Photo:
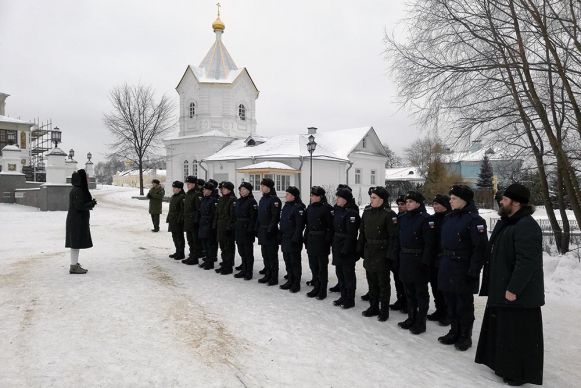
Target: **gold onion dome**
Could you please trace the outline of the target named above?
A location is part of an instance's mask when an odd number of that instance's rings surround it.
[[[224,24],[221,20],[219,16],[218,16],[214,22],[212,24],[212,28],[215,30],[219,30],[223,31],[225,29],[225,25]]]

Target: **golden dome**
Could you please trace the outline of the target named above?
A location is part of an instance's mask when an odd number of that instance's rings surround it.
[[[225,29],[225,25],[224,24],[221,20],[219,16],[218,16],[214,22],[212,24],[212,28],[215,30],[219,30],[223,31]]]

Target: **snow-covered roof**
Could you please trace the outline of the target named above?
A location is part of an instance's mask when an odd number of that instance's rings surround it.
[[[241,70],[237,67],[226,48],[222,42],[222,32],[218,31],[216,34],[216,40],[198,67],[192,66],[197,78],[202,82],[202,80],[207,80],[211,82],[232,80],[229,82],[231,82],[238,76]]]
[[[385,179],[388,181],[414,181],[425,180],[420,175],[419,171],[417,167],[401,167],[397,168],[385,168]]]
[[[302,156],[306,157],[310,156],[307,149],[308,138],[309,134],[288,134],[286,135],[280,135],[264,139],[264,143],[258,144],[254,146],[247,146],[244,140],[235,140],[216,153],[207,158],[208,161],[229,160],[257,158],[294,158]],[[345,129],[341,130],[320,132],[315,135],[315,139],[317,146],[313,154],[313,158],[349,161],[349,155],[369,132],[374,129],[371,127],[361,127],[363,128]]]
[[[17,145],[11,144],[13,145],[7,145],[3,148],[2,149],[3,153],[5,151],[21,151],[21,150]]]
[[[166,176],[166,170],[157,169],[145,169],[144,168],[143,173],[144,176],[149,175],[162,176]],[[122,176],[138,176],[139,174],[139,169],[131,169],[133,170],[128,170],[117,172],[117,174],[115,175]]]
[[[299,171],[283,163],[271,161],[266,161],[242,167],[238,168],[237,170],[242,172],[246,171],[255,170],[278,170]]]
[[[449,154],[444,155],[443,162],[448,163],[455,163],[463,161],[466,162],[482,161],[485,155],[488,155],[489,160],[507,160],[512,158],[508,155],[506,155],[501,152],[493,147],[483,147],[477,150],[453,152]]]
[[[186,139],[204,137],[229,137],[227,134],[219,130],[213,130],[199,134],[190,135],[184,136],[179,136],[179,134],[175,133],[171,136],[164,139],[165,140],[175,140]]]
[[[0,123],[4,122],[5,123],[24,124],[31,125],[31,126],[35,124],[33,123],[22,120],[13,118],[8,116],[0,115]]]

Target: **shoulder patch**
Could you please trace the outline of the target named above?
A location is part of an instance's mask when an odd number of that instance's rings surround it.
[[[435,222],[433,221],[428,221],[428,226],[429,224],[430,229],[434,229],[435,227]]]
[[[334,209],[333,211],[332,209],[330,212],[331,215],[334,215],[335,213]]]
[[[253,208],[256,209],[258,208],[258,205],[257,204],[253,204]]]
[[[279,207],[279,202],[277,201],[275,201],[274,204],[275,207]]]
[[[479,233],[483,233],[487,230],[486,229],[485,225],[481,224],[480,224],[476,225],[476,226]]]
[[[351,223],[355,223],[356,219],[356,217],[352,216],[353,217],[349,217],[351,218],[349,219]]]
[[[393,224],[397,224],[398,222],[398,220],[397,215],[396,217],[392,217],[392,222]]]
[[[304,212],[303,210],[299,210],[298,214],[299,212],[299,216],[300,214],[302,216]]]

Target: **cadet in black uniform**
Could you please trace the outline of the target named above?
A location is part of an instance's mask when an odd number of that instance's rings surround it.
[[[331,292],[341,292],[340,275],[337,271],[341,269],[339,267],[335,267],[336,271],[336,275],[338,280],[337,284],[329,288],[330,293]],[[337,187],[336,192],[340,191],[338,190],[346,189],[352,192],[352,188],[346,184],[339,184]],[[337,206],[335,203],[334,208]]]
[[[424,204],[425,199],[421,193],[412,191],[406,194],[406,212],[399,220],[399,274],[405,288],[408,313],[408,319],[397,324],[404,329],[409,329],[412,334],[419,334],[426,331],[426,319],[429,306],[429,297],[428,286],[430,269],[433,258],[433,232],[428,223],[429,215],[426,211]]]
[[[393,278],[396,290],[396,301],[390,305],[391,310],[400,311],[405,314],[407,313],[407,308],[405,292],[404,286],[399,277],[399,253],[395,253],[393,260],[393,266],[392,268]],[[398,231],[399,229],[399,218],[405,213],[406,209],[406,204],[405,195],[399,194],[396,200],[398,210],[397,218],[393,221],[398,224]],[[396,236],[396,246],[398,243],[398,237]]]
[[[444,294],[448,308],[448,314],[451,321],[451,329],[449,333],[437,340],[446,345],[454,344],[457,350],[465,351],[472,346],[472,330],[474,318],[474,301],[473,294],[478,292],[480,272],[486,260],[488,239],[486,223],[479,215],[473,200],[474,192],[466,185],[453,185],[450,191],[450,200],[452,211],[443,223],[440,243],[441,253],[438,280],[438,286]]]
[[[206,270],[214,269],[214,263],[217,259],[217,252],[218,246],[216,238],[216,229],[215,216],[218,198],[215,195],[215,185],[208,180],[203,187],[203,197],[201,201],[200,211],[199,234],[199,238],[205,253],[204,261],[200,265]]]
[[[333,302],[335,306],[341,306],[345,309],[354,307],[355,303],[356,280],[355,269],[355,264],[359,258],[357,254],[357,241],[360,224],[359,207],[355,204],[351,190],[344,188],[340,188],[336,193],[336,206],[334,207],[333,230],[334,230],[332,247],[333,259],[333,263],[336,267],[336,272],[341,290],[341,297]]]
[[[259,202],[256,227],[259,245],[260,245],[265,268],[263,278],[259,279],[259,283],[266,283],[270,286],[277,285],[278,281],[279,264],[278,257],[278,225],[280,218],[281,206],[281,202],[276,193],[273,180],[269,178],[265,178],[261,181],[260,188],[262,193],[262,197]]]
[[[199,264],[199,259],[201,256],[201,250],[200,243],[197,236],[198,235],[199,221],[199,212],[201,200],[201,193],[197,185],[197,178],[189,175],[186,179],[187,192],[185,196],[183,209],[184,229],[189,248],[189,257],[181,261],[183,263],[189,265]]]
[[[358,253],[364,260],[364,266],[368,283],[370,307],[362,313],[365,317],[379,316],[377,320],[386,321],[389,317],[389,301],[391,292],[389,267],[393,250],[393,236],[397,227],[393,224],[393,213],[387,205],[389,195],[385,187],[371,187],[370,206],[364,210],[361,222],[358,246]]]
[[[218,201],[216,212],[216,229],[217,239],[221,252],[221,259],[220,268],[215,271],[223,275],[233,274],[235,250],[234,223],[233,208],[236,198],[233,192],[235,186],[230,182],[226,181],[219,184],[221,195]]]
[[[282,209],[280,221],[280,238],[282,251],[287,273],[287,282],[280,286],[281,289],[295,293],[300,290],[301,272],[302,272],[301,263],[301,254],[303,243],[303,233],[305,225],[305,206],[301,200],[300,195],[300,191],[295,186],[289,186],[286,191],[286,201]]]
[[[253,265],[254,261],[253,246],[256,234],[256,221],[258,205],[252,193],[254,187],[248,182],[243,182],[239,187],[240,198],[234,204],[235,239],[242,262],[238,269],[241,271],[233,276],[237,278],[243,278],[246,280],[251,280],[253,275]]]
[[[309,264],[312,274],[312,281],[313,289],[306,294],[311,298],[316,297],[320,300],[325,299],[327,295],[328,269],[330,247],[332,240],[333,210],[332,206],[327,202],[325,190],[319,186],[313,186],[311,189],[311,202],[306,211],[306,219],[305,242],[309,260]]]
[[[183,224],[183,204],[185,196],[183,189],[183,182],[179,181],[172,182],[173,194],[170,201],[169,210],[166,220],[168,224],[168,231],[171,232],[176,252],[168,256],[176,260],[181,260],[185,258],[184,250],[185,248],[185,244]]]

